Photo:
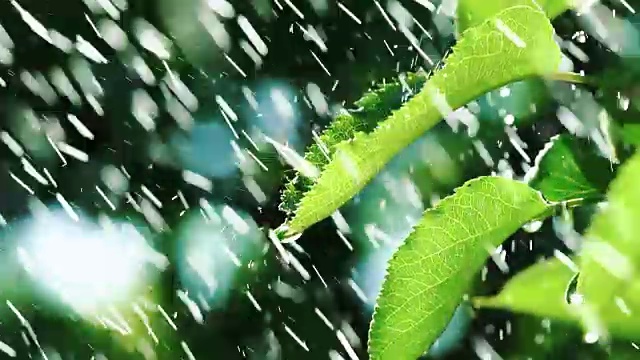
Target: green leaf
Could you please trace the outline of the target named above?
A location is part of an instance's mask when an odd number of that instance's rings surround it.
[[[489,297],[477,297],[473,299],[473,306],[481,308],[497,308],[544,317],[567,321],[574,321],[575,317],[571,312],[571,308],[567,300],[570,286],[577,273],[567,265],[556,258],[552,258],[535,264],[520,272],[511,279],[507,283],[497,296]]]
[[[514,276],[496,296],[490,297],[477,297],[473,299],[474,306],[478,308],[486,308],[503,309],[515,312],[529,314],[544,318],[548,318],[589,328],[589,312],[578,303],[569,303],[568,298],[572,284],[576,274],[568,265],[556,258],[552,258],[535,264]],[[640,332],[640,323],[635,315],[640,309],[640,296],[638,292],[640,288],[640,282],[634,280],[634,284],[618,302],[624,301],[625,311],[619,305],[613,303],[606,310],[599,314],[599,322],[615,335],[632,339],[637,337]]]
[[[422,88],[427,78],[426,73],[408,73],[394,81],[382,84],[376,89],[366,93],[353,104],[359,109],[352,111],[345,111],[336,115],[330,125],[322,132],[317,142],[309,146],[305,154],[304,158],[321,171],[329,162],[329,158],[335,151],[335,146],[341,142],[353,138],[357,132],[368,133],[375,129],[378,123],[383,120],[404,103],[406,97],[411,97]],[[305,177],[301,173],[295,172],[287,180],[281,196],[280,210],[290,215],[294,213],[305,192],[309,191],[313,184],[313,180]]]
[[[528,221],[549,215],[553,208],[544,201],[538,192],[520,182],[499,177],[480,177],[466,183],[453,194],[439,202],[435,208],[428,210],[405,242],[394,255],[388,266],[388,272],[378,299],[370,332],[370,357],[375,360],[386,360],[415,359],[433,343],[448,323],[456,307],[466,292],[474,275],[483,265],[493,249]]]
[[[640,146],[640,123],[632,123],[629,122],[625,123],[620,123],[620,137],[623,142],[635,146]]]
[[[288,226],[291,232],[299,232],[330,215],[358,192],[399,152],[440,121],[443,115],[448,116],[451,110],[464,105],[487,91],[521,79],[555,72],[559,67],[561,52],[553,38],[553,29],[546,17],[533,2],[522,0],[523,5],[517,5],[504,10],[482,24],[467,31],[454,48],[445,65],[428,80],[423,90],[369,134],[357,134],[354,139],[336,145],[336,152],[312,188],[301,201],[298,211]]]
[[[458,2],[457,15],[457,25],[460,33],[469,28],[476,26],[504,9],[521,3],[521,0],[493,0],[489,1],[467,0],[461,0]],[[550,20],[561,14],[572,7],[574,0],[537,0],[537,4],[542,8]]]
[[[596,311],[606,311],[606,307],[612,306],[615,297],[623,296],[628,290],[628,284],[636,276],[640,262],[640,206],[640,188],[638,184],[640,177],[640,152],[636,152],[620,169],[618,175],[611,184],[607,196],[608,202],[594,218],[586,233],[584,242],[579,259],[581,274],[578,284],[578,291],[584,295],[586,301],[594,307]]]
[[[611,162],[600,155],[594,145],[587,140],[564,134],[558,136],[554,136],[537,157],[535,166],[526,176],[529,180],[529,185],[542,192],[547,200],[559,202],[582,198],[586,200],[601,199],[606,191],[609,182],[613,179],[614,173]]]

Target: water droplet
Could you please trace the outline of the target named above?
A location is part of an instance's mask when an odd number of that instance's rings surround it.
[[[522,226],[522,229],[527,232],[530,233],[534,233],[538,231],[539,231],[542,226],[543,222],[539,220],[534,220]]]

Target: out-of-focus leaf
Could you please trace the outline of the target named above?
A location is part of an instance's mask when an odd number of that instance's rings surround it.
[[[535,264],[520,272],[508,282],[498,295],[491,297],[476,297],[473,302],[474,306],[484,308],[500,308],[512,311],[530,314],[542,317],[547,317],[569,321],[574,320],[567,298],[572,280],[576,277],[576,272],[556,258],[552,258]]]
[[[619,125],[621,130],[619,131],[621,140],[626,144],[629,144],[635,146],[640,146],[640,123],[623,123]]]
[[[583,306],[579,301],[571,303],[571,295],[580,293],[575,292],[573,281],[578,274],[566,264],[556,258],[552,258],[538,263],[524,270],[511,279],[497,295],[490,297],[478,297],[473,300],[474,307],[483,308],[505,309],[515,312],[533,315],[543,318],[548,318],[588,328],[593,320],[589,309]],[[637,292],[640,287],[640,282],[636,281],[626,292],[627,296],[621,297],[619,302],[623,302],[627,308],[623,308],[613,303],[604,311],[599,314],[598,322],[609,330],[612,334],[633,339],[640,331],[640,324],[634,314],[640,311],[640,297]]]
[[[585,235],[585,242],[579,258],[581,273],[578,285],[578,291],[584,295],[586,301],[594,307],[595,311],[602,311],[606,312],[613,307],[614,298],[623,296],[629,292],[629,284],[636,277],[640,264],[640,248],[638,244],[640,240],[640,188],[638,184],[640,177],[640,152],[636,152],[620,169],[619,174],[611,184],[607,196],[608,202],[594,218]]]
[[[389,264],[388,271],[376,307],[370,332],[370,348],[371,358],[376,360],[393,359],[414,359],[427,350],[446,326],[468,288],[473,276],[486,260],[491,250],[529,221],[549,215],[553,208],[544,201],[538,192],[520,182],[498,177],[482,177],[467,182],[452,195],[444,199],[434,208],[427,211],[412,233],[395,254]]]
[[[430,78],[422,91],[384,121],[370,134],[357,134],[354,139],[338,144],[332,158],[310,191],[305,194],[295,215],[289,224],[290,232],[299,232],[330,215],[358,192],[399,152],[436,124],[441,118],[485,92],[515,81],[530,77],[552,73],[558,70],[561,54],[553,38],[553,29],[545,15],[532,0],[520,0],[518,4],[504,10],[482,24],[467,31],[454,48],[445,65]]]
[[[598,154],[593,144],[586,140],[563,134],[552,138],[538,156],[535,166],[527,176],[530,180],[529,185],[542,192],[547,200],[558,202],[581,198],[586,199],[600,199],[606,191],[608,183],[613,179],[614,173],[611,162]]]

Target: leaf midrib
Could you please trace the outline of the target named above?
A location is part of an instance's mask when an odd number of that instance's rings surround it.
[[[426,292],[438,287],[453,279],[458,279],[463,267],[459,267],[449,276],[410,296],[398,307],[391,313],[385,316],[390,319],[406,308],[407,304],[411,303],[413,300]],[[432,253],[425,257],[421,258],[420,262],[425,261],[443,252],[466,242],[473,241],[473,238],[488,237],[508,227],[497,225],[480,234],[473,235],[448,245]],[[436,311],[442,308],[444,303],[441,302],[431,310],[426,316],[422,317],[419,321],[400,331],[399,334],[402,334],[414,329],[420,324],[431,317]],[[549,209],[553,209],[553,206],[549,206],[533,217],[537,218],[549,213]],[[389,347],[393,345],[393,342],[387,342],[382,348],[381,353],[384,353]],[[473,258],[474,251],[472,251],[464,256],[464,263],[469,258]],[[487,253],[487,257],[483,260],[486,262],[491,255]],[[507,204],[515,209],[519,210],[521,208]],[[474,276],[477,272],[476,271],[468,277]],[[478,244],[473,244],[473,246]]]

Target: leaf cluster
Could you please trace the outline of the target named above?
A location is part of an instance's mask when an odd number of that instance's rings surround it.
[[[640,220],[640,191],[636,183],[640,177],[640,153],[619,158],[617,149],[633,149],[639,142],[633,126],[608,119],[609,125],[591,129],[601,135],[597,146],[590,140],[567,133],[553,137],[536,158],[535,165],[522,181],[498,176],[484,176],[468,181],[425,213],[390,261],[370,328],[369,349],[372,359],[412,359],[418,357],[432,345],[448,324],[456,308],[471,291],[473,279],[495,248],[528,223],[547,219],[586,204],[607,204],[598,210],[584,236],[582,247],[570,256],[562,256],[533,265],[510,280],[498,295],[486,297],[472,297],[475,308],[501,308],[579,325],[592,337],[606,339],[610,336],[632,338],[640,335],[640,325],[631,315],[640,310],[640,282],[635,278],[640,262],[636,223]],[[356,102],[358,109],[340,113],[305,154],[305,159],[322,172],[314,180],[299,173],[290,176],[283,192],[281,208],[292,217],[284,226],[289,235],[300,233],[313,224],[330,216],[353,197],[401,151],[444,119],[450,122],[460,115],[455,111],[485,93],[524,79],[538,78],[583,83],[579,75],[558,73],[561,55],[550,19],[578,3],[561,1],[502,0],[489,3],[462,0],[458,11],[460,38],[443,64],[429,75],[417,74],[383,85]]]

